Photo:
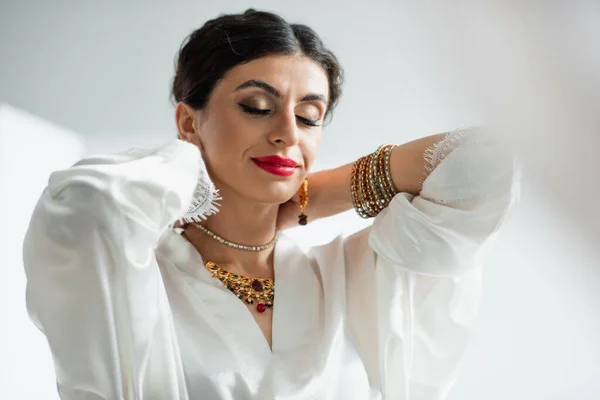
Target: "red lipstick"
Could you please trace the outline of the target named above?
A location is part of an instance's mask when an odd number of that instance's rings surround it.
[[[261,157],[252,158],[253,162],[259,167],[264,170],[272,174],[279,176],[290,176],[294,174],[295,170],[298,165],[294,160],[275,155],[271,156]]]

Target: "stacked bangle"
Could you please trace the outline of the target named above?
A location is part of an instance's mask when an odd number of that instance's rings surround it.
[[[376,152],[361,158],[355,162],[352,172],[351,181],[351,192],[354,208],[361,218],[372,218],[379,214],[382,210],[388,206],[392,199],[398,192],[393,183],[390,170],[390,160],[392,151],[395,145],[381,145]]]

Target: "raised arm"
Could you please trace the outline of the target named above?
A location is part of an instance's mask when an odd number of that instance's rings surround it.
[[[203,162],[196,147],[182,141],[176,141],[152,150],[134,150],[124,154],[86,158],[71,168],[53,173],[36,207],[24,243],[24,263],[27,276],[27,305],[31,318],[46,336],[54,359],[58,390],[62,399],[188,399],[178,348],[166,295],[153,251],[165,229],[188,211],[188,217],[199,217],[210,210],[210,197],[194,199],[194,193],[216,194],[204,179]]]
[[[467,167],[479,168],[474,163],[478,151],[477,146],[488,153],[495,153],[493,158],[479,160],[480,171],[513,173],[513,158],[509,151],[489,133],[477,128],[469,128],[428,136],[403,144],[395,145],[390,158],[390,171],[394,185],[399,192],[414,195],[434,196],[443,201],[443,197],[453,197],[457,192],[440,193],[440,185],[447,188],[460,182],[456,180],[447,180],[444,184],[439,177],[426,183],[426,193],[421,193],[429,176],[445,158],[458,147],[462,157],[453,157],[455,166],[463,162],[462,172],[468,174]],[[309,175],[309,190],[310,198],[307,209],[310,221],[334,215],[352,209],[353,205],[350,189],[351,176],[354,164],[353,162],[334,169],[319,171]],[[283,206],[282,211],[285,215],[282,219],[284,229],[296,225],[298,210],[297,197],[292,202]],[[481,181],[485,181],[485,176],[480,176],[479,186],[471,188],[477,190],[481,189]],[[467,152],[473,152],[470,158]]]

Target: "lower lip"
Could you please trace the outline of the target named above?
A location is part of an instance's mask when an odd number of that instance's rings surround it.
[[[279,166],[274,164],[261,162],[256,160],[253,160],[256,165],[260,168],[274,175],[281,176],[292,176],[295,172],[296,168],[292,167]]]

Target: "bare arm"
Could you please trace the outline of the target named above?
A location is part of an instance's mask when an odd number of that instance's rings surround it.
[[[309,175],[309,201],[307,206],[306,213],[309,217],[309,222],[317,219],[331,216],[348,210],[353,207],[350,189],[350,184],[353,162],[334,169],[319,171]],[[406,192],[416,195],[420,192],[422,183],[427,173],[425,154],[426,150],[444,138],[446,134],[442,133],[418,139],[395,147],[392,153],[390,163],[392,179],[397,189],[401,192]],[[296,226],[299,213],[299,207],[296,196],[292,201],[284,204],[280,211],[280,229],[286,229]]]

